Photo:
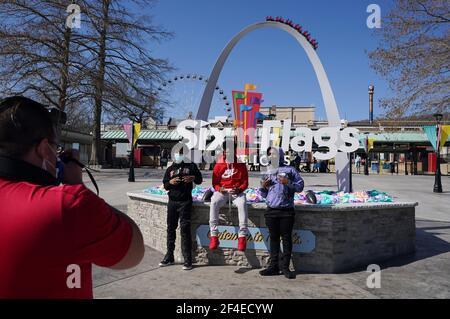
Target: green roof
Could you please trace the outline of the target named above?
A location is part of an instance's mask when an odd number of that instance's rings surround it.
[[[139,140],[172,140],[176,141],[181,139],[181,137],[176,131],[172,130],[142,130],[139,135]],[[107,131],[102,133],[101,139],[106,140],[127,140],[127,136],[124,130],[114,130],[112,131]]]
[[[373,133],[369,134],[369,138],[373,138],[375,142],[427,142],[428,140],[425,133],[415,132],[397,132],[393,133]],[[359,136],[360,140],[364,140],[367,134],[360,133]]]
[[[370,133],[369,137],[374,139],[374,142],[428,142],[428,139],[425,133],[417,132],[394,132],[390,133],[386,132],[384,133]],[[181,140],[181,136],[174,130],[142,130],[139,135],[139,140],[165,140],[176,141]],[[111,131],[102,132],[101,139],[106,140],[128,140],[125,131],[121,130],[114,130]],[[367,135],[360,132],[359,137],[361,144]],[[297,136],[296,131],[291,131],[290,137]],[[258,136],[261,136],[262,129],[258,128],[257,130]],[[231,132],[227,132],[228,137]],[[447,140],[450,141],[450,135]]]

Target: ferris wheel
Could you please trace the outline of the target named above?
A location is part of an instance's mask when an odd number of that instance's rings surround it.
[[[153,92],[154,94],[161,97],[161,99],[165,101],[165,105],[163,118],[166,120],[170,118],[183,119],[187,118],[190,115],[195,118],[202,95],[208,81],[207,77],[196,74],[185,74],[174,76],[163,82],[159,88]],[[226,116],[228,119],[232,117],[232,109],[230,101],[222,88],[218,86],[216,86],[211,108],[211,114],[218,116]]]

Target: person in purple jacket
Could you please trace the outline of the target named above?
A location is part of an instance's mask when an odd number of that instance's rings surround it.
[[[292,248],[292,234],[295,217],[294,202],[294,196],[295,192],[302,192],[305,183],[295,168],[285,165],[284,160],[284,153],[281,148],[269,147],[267,154],[269,158],[269,166],[266,173],[262,178],[260,191],[262,196],[266,199],[267,207],[265,214],[265,221],[269,231],[270,239],[270,256],[269,267],[259,272],[263,276],[271,276],[280,274],[279,262],[280,248],[280,236],[282,240],[283,248],[281,270],[285,277],[291,279],[295,278],[295,273],[290,271],[289,267],[291,258]]]

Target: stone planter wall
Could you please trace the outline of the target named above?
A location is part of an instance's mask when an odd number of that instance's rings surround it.
[[[418,203],[372,203],[374,204],[318,205],[305,205],[296,207],[296,217],[294,229],[311,231],[315,237],[315,248],[310,252],[294,252],[292,264],[297,271],[328,273],[341,272],[383,261],[398,256],[413,253],[415,249],[415,207]],[[167,197],[151,195],[143,193],[128,193],[129,198],[128,211],[129,216],[139,225],[143,233],[145,244],[163,253],[166,253],[166,233]],[[264,267],[268,260],[268,250],[261,250],[249,249],[244,253],[232,248],[220,248],[212,253],[207,246],[201,247],[197,242],[196,233],[199,226],[209,224],[209,203],[194,203],[192,215],[193,255],[197,263],[215,265],[236,265],[241,266]],[[265,204],[249,204],[249,227],[266,228],[264,217]],[[226,206],[220,213],[220,225],[238,225],[237,210],[233,208],[231,214]],[[177,239],[175,255],[177,261],[182,261],[179,230],[177,230]]]

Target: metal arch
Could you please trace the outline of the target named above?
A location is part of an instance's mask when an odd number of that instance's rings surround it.
[[[340,127],[341,123],[336,101],[325,71],[321,62],[316,52],[311,45],[299,32],[288,25],[282,23],[269,21],[254,24],[247,27],[237,34],[227,45],[223,50],[215,64],[210,76],[201,100],[196,119],[207,121],[214,92],[218,79],[225,63],[229,55],[237,43],[247,34],[257,29],[266,28],[275,28],[280,29],[288,33],[294,37],[302,47],[307,55],[313,67],[317,77],[321,91],[329,126]],[[341,191],[350,191],[349,174],[349,159],[346,153],[338,152],[335,158],[335,163],[338,188]]]

